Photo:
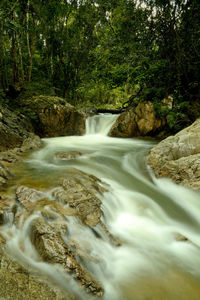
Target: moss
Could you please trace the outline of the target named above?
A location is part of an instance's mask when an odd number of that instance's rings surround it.
[[[60,105],[67,105],[71,107],[71,105],[69,104],[62,98],[54,96],[45,96],[41,95],[39,96],[35,96],[28,98],[24,99],[21,103],[21,105],[28,105],[32,107],[33,106],[37,105],[37,109],[38,107],[39,109],[45,106],[45,107],[50,105],[51,107],[53,104]]]

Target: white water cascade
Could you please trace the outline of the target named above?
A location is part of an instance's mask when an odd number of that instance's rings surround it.
[[[102,114],[100,115],[96,115],[92,117],[87,118],[86,121],[86,135],[97,134],[108,135],[109,131],[116,119],[117,119],[118,115]]]
[[[25,163],[24,168],[24,176],[33,180],[46,180],[51,183],[56,182],[61,175],[69,169],[73,167],[98,177],[109,185],[109,189],[102,198],[104,215],[103,220],[106,224],[110,232],[120,240],[122,245],[118,247],[111,244],[108,240],[97,237],[89,227],[83,226],[72,219],[67,220],[67,226],[73,239],[82,245],[86,244],[92,255],[100,259],[99,263],[91,262],[87,264],[87,269],[103,284],[105,291],[102,300],[200,300],[200,294],[200,198],[198,194],[180,186],[176,185],[167,179],[155,179],[147,167],[145,160],[147,153],[154,143],[137,139],[127,139],[113,138],[106,136],[117,116],[110,115],[91,116],[87,121],[87,134],[79,137],[75,136],[44,139],[44,147],[32,153]],[[58,267],[39,261],[36,253],[28,238],[29,226],[33,218],[38,217],[34,215],[27,220],[22,230],[17,229],[14,225],[3,228],[4,236],[8,238],[8,248],[11,254],[16,257],[21,263],[30,265],[47,275],[61,286],[77,294],[80,299],[88,300],[90,296],[86,296],[79,291],[73,280],[69,281]],[[68,159],[59,161],[55,154],[59,151],[67,152],[78,151],[83,154],[72,160]],[[185,236],[189,241],[184,242],[177,239],[177,235]],[[25,245],[22,253],[19,243],[23,240]],[[46,188],[45,192],[50,196],[51,188]],[[95,231],[101,235],[97,225]]]

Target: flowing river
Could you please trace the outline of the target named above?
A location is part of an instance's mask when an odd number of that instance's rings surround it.
[[[122,245],[118,247],[111,244],[108,240],[97,237],[89,227],[74,223],[68,220],[70,235],[79,243],[87,246],[93,255],[101,258],[99,263],[88,262],[87,268],[103,286],[105,290],[102,300],[200,300],[200,198],[198,194],[180,186],[176,185],[167,179],[156,179],[146,164],[145,158],[149,150],[155,143],[147,140],[113,138],[106,136],[116,117],[112,115],[98,115],[87,119],[85,136],[58,137],[45,139],[43,148],[31,153],[15,171],[17,178],[15,184],[28,184],[32,187],[41,188],[48,196],[60,179],[72,167],[96,176],[109,185],[109,191],[104,193],[102,198],[103,206],[103,219],[111,233],[119,239]],[[77,294],[80,299],[88,300],[88,296],[81,293],[74,282],[66,281],[61,271],[52,265],[38,261],[34,248],[28,238],[29,230],[29,223],[36,216],[32,215],[21,229],[15,227],[10,219],[10,225],[5,226],[4,231],[10,253],[22,263],[30,265],[46,274],[61,286],[66,288]],[[74,159],[58,160],[55,154],[59,152],[69,152],[77,151],[83,154]],[[188,241],[182,241],[178,236],[187,237]],[[8,193],[12,194],[15,187],[11,187]],[[23,249],[19,245],[23,241]]]

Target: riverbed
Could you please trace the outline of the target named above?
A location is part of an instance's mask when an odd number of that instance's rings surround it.
[[[147,153],[153,146],[155,142],[138,139],[130,139],[112,138],[107,135],[116,117],[111,115],[98,115],[87,119],[85,136],[60,137],[44,139],[42,148],[29,154],[14,170],[15,177],[8,187],[7,194],[12,195],[17,185],[24,185],[41,190],[52,201],[51,191],[57,186],[60,180],[74,168],[96,176],[108,185],[108,189],[101,198],[102,202],[103,220],[111,233],[120,240],[121,246],[115,246],[107,240],[98,237],[87,227],[66,219],[69,228],[70,234],[77,243],[87,246],[94,257],[100,258],[99,263],[88,262],[87,267],[88,271],[103,285],[105,291],[103,300],[200,300],[200,197],[197,193],[175,184],[168,179],[156,179],[147,165],[146,160]],[[11,254],[21,260],[44,272],[63,287],[69,288],[73,291],[79,288],[66,283],[60,271],[58,280],[57,269],[53,271],[53,266],[39,262],[33,246],[27,240],[28,230],[23,228],[20,232],[12,222],[12,217],[9,224],[3,228]],[[76,153],[73,158],[66,157],[59,159],[56,153]],[[78,291],[78,298],[86,300],[90,298]],[[20,248],[19,240],[29,245]]]

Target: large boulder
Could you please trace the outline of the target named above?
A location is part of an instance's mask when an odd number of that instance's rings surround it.
[[[110,130],[109,135],[113,137],[125,137],[123,138],[131,137],[151,135],[155,135],[161,131],[166,123],[166,119],[161,119],[156,116],[156,113],[152,102],[141,102],[135,107],[137,108],[132,108],[126,112],[122,113],[118,118]]]
[[[8,149],[12,149],[12,148],[21,146],[24,140],[30,136],[30,132],[33,132],[33,128],[30,121],[22,114],[20,113],[16,114],[5,108],[0,107],[0,151],[3,151]]]
[[[4,107],[0,107],[0,186],[6,183],[7,180],[11,177],[11,173],[8,168],[13,163],[19,161],[23,155],[26,151],[35,149],[40,147],[42,143],[39,137],[34,134],[34,129],[29,119],[23,114],[18,111],[13,112],[8,109]]]
[[[174,136],[170,136],[151,149],[147,159],[148,164],[150,165],[155,173],[156,177],[169,177],[176,182],[184,185],[193,189],[200,190],[200,120],[197,120],[190,126],[184,129],[178,133]]]
[[[85,114],[79,111],[74,107],[68,103],[63,99],[58,97],[46,96],[36,96],[22,100],[20,105],[23,112],[31,121],[34,127],[35,132],[41,137],[50,137],[70,135],[83,135],[85,132]]]

